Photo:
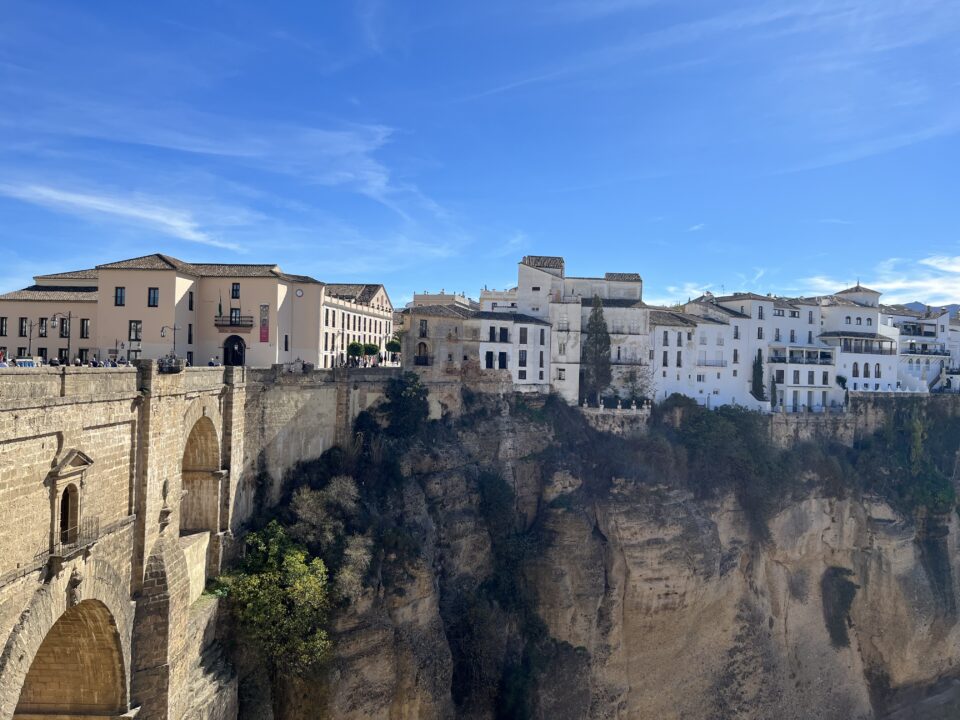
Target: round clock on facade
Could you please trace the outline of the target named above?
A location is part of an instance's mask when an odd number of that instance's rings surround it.
[[[295,293],[296,297],[302,297],[303,295],[303,290],[301,289],[297,289]]]

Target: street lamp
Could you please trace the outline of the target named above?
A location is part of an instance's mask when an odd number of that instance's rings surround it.
[[[68,342],[66,363],[71,365],[71,343],[72,321],[72,312],[68,312],[65,314],[57,312],[50,317],[50,324],[52,328],[56,329],[58,325],[58,320],[62,320],[66,321],[66,337]]]
[[[162,326],[160,334],[162,339],[166,337],[166,330],[169,329],[173,331],[173,355],[176,356],[176,333],[180,328],[176,325],[171,326]]]

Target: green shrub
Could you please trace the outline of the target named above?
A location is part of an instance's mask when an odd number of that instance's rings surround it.
[[[385,389],[386,402],[382,408],[389,423],[386,432],[393,437],[400,438],[415,435],[429,416],[428,391],[416,373],[406,372],[400,376],[389,380]]]
[[[242,633],[265,659],[274,678],[278,673],[308,676],[318,669],[328,657],[331,647],[327,629],[329,606],[327,570],[322,560],[310,557],[302,547],[295,545],[277,521],[271,521],[262,531],[248,534],[245,542],[246,554],[239,569],[222,577],[218,584],[217,593],[228,597]]]

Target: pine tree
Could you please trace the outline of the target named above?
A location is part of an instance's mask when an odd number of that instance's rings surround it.
[[[602,302],[596,294],[593,299],[592,309],[587,323],[586,334],[582,346],[583,392],[585,397],[596,397],[598,402],[600,394],[610,385],[612,378],[610,355],[610,338],[603,312]]]
[[[752,384],[751,393],[757,400],[763,401],[767,399],[765,393],[762,355],[762,351],[759,349],[753,364]]]

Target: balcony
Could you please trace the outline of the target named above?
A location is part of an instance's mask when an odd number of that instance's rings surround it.
[[[231,316],[217,315],[214,319],[215,326],[218,328],[252,328],[254,324],[254,316]]]
[[[57,531],[54,542],[49,546],[35,555],[34,561],[45,562],[51,558],[57,561],[62,561],[73,556],[96,543],[100,536],[100,517],[84,518],[79,525],[62,530]]]
[[[908,355],[937,356],[946,357],[950,357],[950,352],[942,349],[920,349],[908,346],[901,347],[901,354]]]
[[[414,355],[414,366],[430,366],[433,364],[432,360],[432,356],[426,355]]]
[[[696,363],[697,367],[727,367],[727,361],[723,360],[698,359]]]

